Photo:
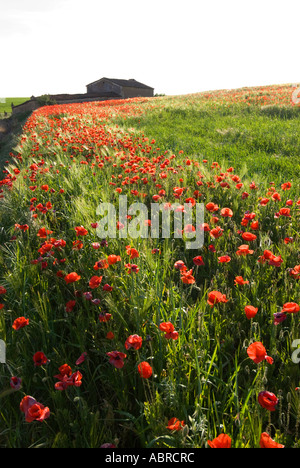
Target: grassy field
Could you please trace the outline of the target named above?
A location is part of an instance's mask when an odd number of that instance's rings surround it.
[[[0,448],[97,448],[107,444],[120,448],[270,448],[299,448],[300,396],[299,343],[300,263],[299,252],[300,166],[299,107],[291,105],[291,85],[129,100],[44,107],[34,112],[25,124],[1,183],[0,216],[0,340],[6,344],[6,363],[0,363]],[[171,237],[143,235],[137,228],[135,237],[122,236],[123,225],[118,225],[115,237],[99,235],[99,225],[104,220],[97,208],[106,202],[118,210],[120,195],[127,195],[128,207],[138,202],[149,208],[155,202],[164,213],[174,202],[182,210],[186,203],[204,206],[204,224],[193,223],[194,232],[204,231],[204,245],[194,250],[187,248],[187,234],[192,228],[191,224],[182,224],[182,232],[175,228],[175,213],[171,214]],[[134,228],[134,210],[126,222]]]
[[[15,106],[16,106],[23,103],[30,99],[31,98],[26,97],[26,98],[21,97],[5,98],[1,98],[0,96],[0,116],[4,114],[5,112],[9,114],[10,114],[12,110],[11,106],[12,104]]]

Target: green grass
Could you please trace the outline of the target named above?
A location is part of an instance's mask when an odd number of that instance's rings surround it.
[[[5,113],[5,112],[9,114],[12,112],[12,108],[11,106],[12,104],[15,106],[22,104],[22,103],[27,101],[31,98],[25,97],[9,97],[5,98],[3,97],[1,98],[0,96],[0,116]]]

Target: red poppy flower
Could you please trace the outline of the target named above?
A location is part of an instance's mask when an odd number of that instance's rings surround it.
[[[228,302],[228,300],[225,294],[220,293],[222,292],[216,291],[212,291],[208,294],[208,298],[207,303],[212,307],[216,304],[220,303],[224,303]]]
[[[245,256],[249,254],[250,254],[250,255],[254,253],[254,251],[249,249],[249,247],[250,246],[242,244],[244,245],[242,245],[238,247],[238,251],[235,253],[239,256]]]
[[[275,411],[277,405],[279,401],[275,394],[272,393],[268,391],[263,391],[259,393],[258,398],[258,402],[261,406],[269,411]]]
[[[218,226],[210,230],[210,235],[213,239],[218,238],[222,236],[224,231],[220,226]]]
[[[117,368],[120,369],[124,366],[124,360],[127,356],[127,355],[121,352],[117,351],[113,351],[111,352],[105,353],[110,357],[109,362]]]
[[[219,209],[218,205],[212,202],[210,202],[206,204],[206,209],[210,212],[218,211]]]
[[[250,319],[254,318],[258,311],[258,308],[253,307],[255,306],[249,305],[249,306],[245,306],[245,307],[244,311],[245,309],[246,316],[249,320]]]
[[[165,427],[170,430],[180,431],[185,425],[184,421],[180,421],[178,418],[174,417],[168,421],[168,425]]]
[[[104,312],[102,313],[100,313],[99,316],[99,321],[102,322],[108,322],[111,318],[112,315],[108,313]]]
[[[181,271],[181,279],[184,284],[193,284],[195,283],[195,279],[193,275],[192,274],[193,270],[192,269],[188,271]]]
[[[226,217],[232,217],[233,215],[233,211],[229,208],[222,208],[220,212],[221,216]]]
[[[80,280],[81,278],[82,277],[77,274],[78,273],[73,272],[65,276],[65,278],[64,278],[66,283],[68,284],[76,282]]]
[[[142,338],[138,335],[134,334],[136,335],[130,335],[127,339],[125,343],[125,347],[127,350],[131,348],[133,348],[136,350],[140,349],[142,346]]]
[[[16,390],[16,391],[20,389],[22,384],[22,379],[14,376],[12,378],[11,376],[10,383],[10,387],[15,390]]]
[[[204,265],[204,262],[202,256],[197,256],[193,258],[193,263],[198,266],[203,265]]]
[[[0,286],[0,295],[3,295],[7,293],[7,290],[2,286]]]
[[[12,327],[14,330],[18,330],[28,325],[29,323],[29,319],[27,319],[24,317],[20,317],[14,320]]]
[[[35,353],[33,357],[34,365],[37,366],[42,366],[48,363],[49,361],[45,354],[43,352],[39,351],[40,352]]]
[[[207,440],[208,445],[212,448],[231,448],[231,438],[226,434],[220,434],[219,436],[211,441]]]
[[[218,257],[218,262],[221,263],[229,263],[231,261],[231,257],[227,255],[223,255],[225,256]]]
[[[74,300],[70,300],[66,305],[66,312],[68,313],[72,312],[74,308],[76,305],[76,301]]]
[[[90,279],[89,284],[89,286],[91,289],[95,289],[99,287],[101,283],[103,277],[102,276],[98,277],[99,276],[94,276]]]
[[[296,265],[294,268],[290,269],[289,274],[289,275],[295,279],[300,279],[300,265]]]
[[[25,415],[26,422],[38,421],[42,421],[50,417],[50,412],[49,408],[36,401],[36,399],[28,395],[22,399],[22,400],[20,404],[20,409]]]
[[[115,264],[117,262],[121,261],[121,257],[117,255],[112,255],[114,254],[110,255],[109,255],[107,259],[108,264],[111,265]]]
[[[113,289],[113,287],[108,284],[105,284],[102,289],[103,289],[103,291],[111,292]]]
[[[109,268],[109,265],[107,261],[105,260],[107,259],[104,259],[97,261],[94,266],[95,267],[93,267],[96,272],[99,269],[105,269]]]
[[[187,269],[187,268],[184,262],[180,260],[179,260],[175,262],[174,267],[174,268],[179,270],[182,271],[186,271]]]
[[[170,322],[164,322],[159,325],[159,329],[164,332],[165,332],[165,335],[164,335],[166,339],[171,339],[175,340],[178,339],[178,333],[179,332],[175,331],[174,325]]]
[[[75,227],[76,235],[79,236],[85,236],[89,233],[88,232],[83,226],[78,226],[80,227]]]
[[[268,356],[265,348],[261,342],[254,342],[248,347],[247,351],[248,357],[252,360],[257,364],[265,360],[270,364],[273,364],[273,358],[272,358]]]
[[[249,281],[248,280],[244,280],[242,276],[237,276],[234,281],[235,285],[240,285],[249,284]]]
[[[151,377],[153,372],[151,367],[148,362],[144,361],[145,362],[141,362],[138,366],[138,371],[141,377],[147,379]]]
[[[127,273],[130,274],[133,272],[133,273],[137,274],[139,271],[139,267],[135,264],[131,264],[129,263],[124,265],[127,270]]]
[[[139,257],[139,253],[135,248],[131,248],[128,244],[128,246],[126,246],[126,252],[130,257],[130,259],[138,258]]]
[[[38,232],[37,236],[41,238],[47,238],[47,236],[52,234],[53,232],[53,231],[48,230],[44,227],[45,228],[41,228]]]
[[[78,240],[76,241],[74,241],[73,244],[72,250],[80,250],[82,249],[84,245],[82,241]]]
[[[268,433],[265,432],[261,434],[260,441],[260,447],[263,448],[285,448],[285,446],[276,442],[272,439]]]
[[[247,241],[253,241],[257,239],[257,236],[256,235],[249,232],[245,232],[242,234],[242,238]]]
[[[283,312],[294,314],[299,312],[300,308],[300,307],[297,303],[291,302],[289,302],[284,304],[281,312],[285,313]]]

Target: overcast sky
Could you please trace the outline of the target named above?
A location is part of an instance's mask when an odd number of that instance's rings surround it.
[[[300,0],[243,0],[153,0],[149,2],[141,0],[0,0],[0,44],[1,50],[0,97],[25,97],[33,95],[64,93],[85,93],[87,84],[103,77],[114,78],[133,78],[155,88],[154,92],[170,95],[186,94],[208,90],[249,86],[300,82],[299,29]]]

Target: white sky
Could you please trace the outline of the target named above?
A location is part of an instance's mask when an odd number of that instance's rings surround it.
[[[0,0],[0,97],[28,97],[32,95],[63,93],[85,93],[87,84],[103,77],[128,79],[133,78],[153,87],[155,93],[164,93],[168,95],[185,94],[215,89],[300,82],[299,29],[300,0],[180,0],[153,0],[148,2],[139,0]]]

